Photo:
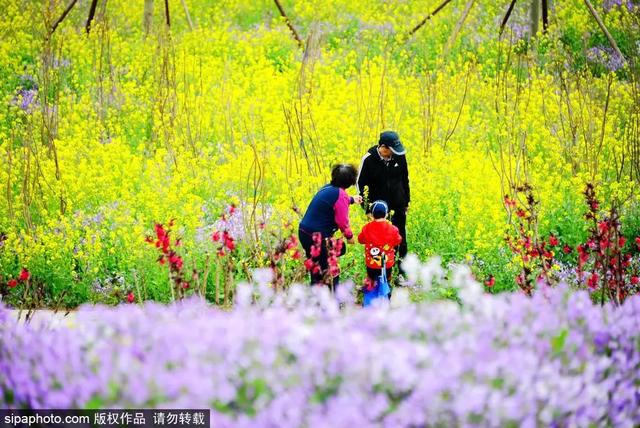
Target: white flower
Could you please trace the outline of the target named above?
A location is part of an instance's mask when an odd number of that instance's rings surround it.
[[[420,276],[422,283],[425,288],[432,288],[434,280],[440,282],[444,274],[444,271],[441,265],[441,258],[438,256],[434,256],[424,265],[420,268]]]
[[[259,285],[268,284],[272,282],[274,276],[273,274],[273,270],[269,268],[259,268],[252,271],[254,282]]]
[[[417,283],[420,268],[421,264],[418,258],[415,254],[411,253],[406,256],[402,262],[402,267],[410,284],[414,284]]]

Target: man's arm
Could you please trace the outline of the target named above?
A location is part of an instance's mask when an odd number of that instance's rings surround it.
[[[360,166],[356,184],[358,193],[363,199],[361,205],[366,211],[367,207],[365,195],[365,187],[370,187],[370,172],[368,166],[368,158],[370,157],[370,153],[367,152],[362,158]]]
[[[406,156],[405,155],[404,162],[404,163],[403,186],[406,197],[406,205],[409,206],[410,200],[410,189],[409,182],[408,169],[408,165],[406,160]]]

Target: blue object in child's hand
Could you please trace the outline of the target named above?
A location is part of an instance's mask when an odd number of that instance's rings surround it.
[[[381,275],[379,275],[375,285],[372,290],[364,289],[363,302],[363,307],[370,306],[373,302],[373,301],[379,298],[389,298],[390,293],[391,291],[386,274],[386,269],[384,257],[383,256],[382,266],[382,270]]]

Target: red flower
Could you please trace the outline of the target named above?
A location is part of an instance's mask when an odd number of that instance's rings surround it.
[[[297,246],[297,242],[295,239],[295,237],[291,237],[286,243],[286,249],[289,250],[290,250],[296,247]]]
[[[524,210],[520,208],[517,210],[516,211],[516,215],[521,218],[524,218],[526,214]]]
[[[9,288],[13,288],[17,286],[18,282],[16,279],[10,279],[7,283],[7,284]]]
[[[636,285],[640,283],[640,278],[637,276],[631,276],[630,280],[631,284]]]
[[[559,245],[559,242],[557,238],[553,235],[552,234],[549,238],[549,243],[551,246],[555,246]]]
[[[188,289],[189,287],[189,283],[185,281],[183,281],[182,284],[181,283],[183,289]]]
[[[166,237],[166,232],[164,229],[162,224],[156,223],[155,225],[155,229],[156,235],[158,240],[161,241]]]
[[[212,239],[214,242],[218,242],[220,239],[221,238],[220,233],[221,232],[217,231],[212,234]]]
[[[228,208],[228,211],[230,215],[233,215],[235,213],[236,209],[236,208],[235,204],[230,204]]]
[[[19,276],[20,281],[25,281],[29,280],[30,276],[30,272],[25,268],[22,268],[21,272]]]
[[[299,260],[301,257],[301,252],[298,250],[297,250],[293,253],[292,258],[295,260]]]
[[[620,247],[624,247],[624,246],[626,242],[626,238],[622,236],[620,238],[619,236],[618,242],[618,246]]]
[[[582,267],[588,260],[589,256],[587,252],[583,251],[581,252],[579,252],[579,267]]]
[[[127,295],[127,302],[129,303],[133,303],[135,299],[134,293],[133,292],[129,292]]]
[[[485,280],[485,285],[488,287],[492,287],[495,283],[495,278],[492,274],[486,282]]]
[[[305,268],[309,271],[311,271],[314,267],[317,264],[311,259],[306,259],[304,263]]]
[[[565,244],[563,248],[563,252],[566,254],[568,254],[572,252],[572,248],[569,246]]]
[[[224,247],[223,247],[219,249],[216,254],[217,254],[217,256],[221,257],[225,255]]]
[[[636,243],[639,250],[640,250],[640,237],[636,237],[635,240]]]
[[[598,223],[598,227],[601,233],[603,233],[603,234],[607,232],[609,228],[609,225],[607,221],[602,221]]]
[[[169,262],[178,270],[182,269],[183,264],[183,262],[182,258],[174,253],[172,253],[169,257]]]
[[[594,273],[589,277],[588,282],[588,286],[593,289],[597,288],[599,276],[597,273]]]
[[[225,244],[224,242],[225,247],[229,249],[229,251],[233,251],[234,250],[236,246],[234,241],[233,238],[229,237],[228,236],[225,240]]]
[[[516,204],[516,202],[514,199],[510,199],[508,195],[505,195],[504,197],[504,201],[505,205],[509,208],[515,208]]]
[[[600,205],[596,202],[592,202],[591,205],[591,209],[595,211],[596,210],[598,210],[599,206]]]

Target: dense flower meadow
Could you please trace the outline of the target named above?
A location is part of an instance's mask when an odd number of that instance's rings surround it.
[[[572,291],[565,287],[539,289],[531,298],[521,293],[485,294],[464,266],[451,271],[449,283],[459,291],[460,303],[436,300],[394,308],[381,305],[365,309],[354,306],[348,283],[341,285],[333,296],[323,287],[290,286],[285,293],[272,293],[269,271],[256,272],[257,284],[241,284],[233,310],[223,311],[201,300],[189,299],[166,306],[156,303],[81,308],[73,324],[54,327],[15,323],[4,306],[0,308],[0,406],[40,408],[171,407],[212,408],[212,427],[268,426],[395,427],[412,426],[600,426],[631,427],[640,425],[640,297],[632,296],[621,306],[594,306],[586,291]],[[444,273],[436,260],[423,265],[414,262],[410,276],[427,287]]]
[[[327,181],[331,164],[358,161],[385,128],[398,131],[407,149],[412,198],[407,227],[410,250],[424,257],[439,254],[447,261],[469,261],[478,280],[490,282],[494,291],[516,289],[519,274],[530,267],[504,241],[515,223],[504,197],[525,202],[516,190],[527,182],[538,201],[531,230],[557,239],[556,266],[578,266],[577,246],[585,243],[590,233],[584,219],[583,191],[587,182],[594,183],[601,204],[599,217],[615,206],[627,240],[625,252],[633,249],[633,238],[640,235],[640,205],[636,188],[640,172],[639,93],[640,7],[637,1],[590,1],[623,56],[619,55],[583,2],[561,0],[552,2],[548,29],[531,34],[529,3],[518,3],[504,29],[500,26],[509,5],[451,2],[410,36],[407,32],[437,8],[439,1],[287,0],[280,1],[301,40],[298,44],[272,0],[186,0],[181,2],[101,0],[88,26],[89,2],[6,0],[0,20],[0,296],[12,305],[74,307],[84,302],[168,301],[199,288],[209,301],[228,303],[232,290],[218,291],[240,280],[251,280],[251,269],[276,265],[288,283],[300,280],[302,262],[291,255],[275,260],[276,249],[294,231],[312,194]],[[175,218],[172,237],[180,238],[183,246],[173,249],[174,271],[157,263],[158,253],[144,242],[158,224],[168,225]],[[350,249],[340,265],[345,275],[360,284],[364,278],[361,247]],[[357,231],[366,220],[361,210],[352,210],[352,228]],[[29,282],[12,283],[24,268],[32,274]],[[220,219],[228,206],[238,208],[234,218]],[[209,239],[218,230],[222,240]]]

